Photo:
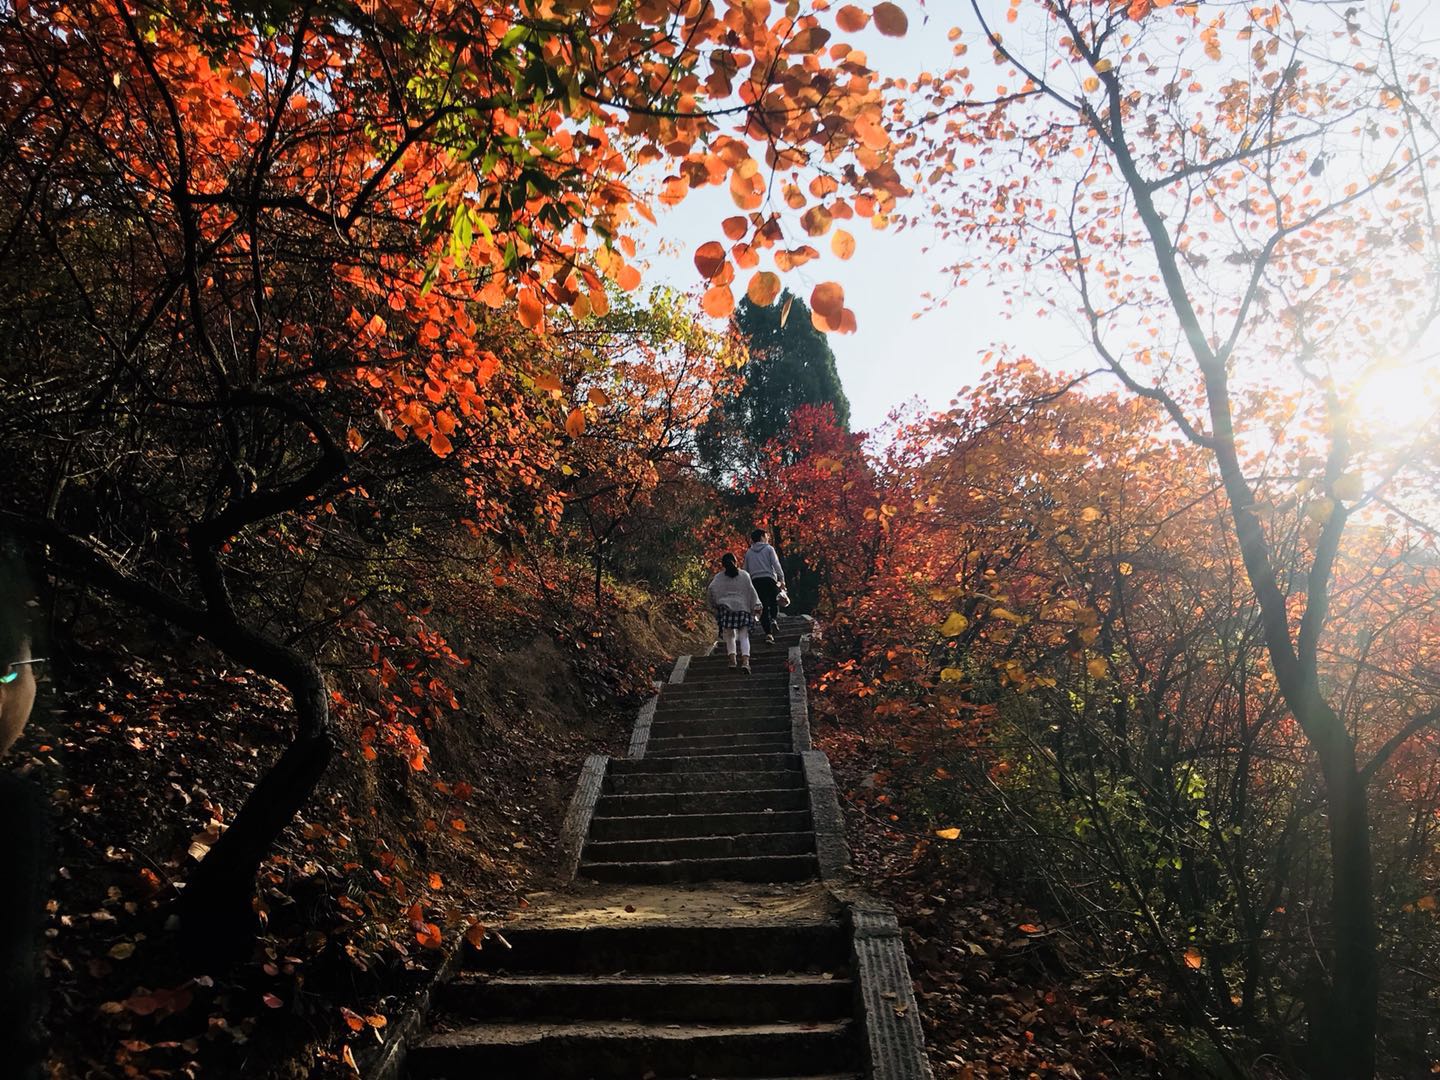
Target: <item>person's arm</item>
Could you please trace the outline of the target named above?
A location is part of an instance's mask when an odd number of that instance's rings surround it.
[[[783,566],[775,548],[771,545],[770,550],[771,559],[775,572],[775,576],[778,586],[783,587],[785,582]]]

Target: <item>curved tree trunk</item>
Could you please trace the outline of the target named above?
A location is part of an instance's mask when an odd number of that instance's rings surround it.
[[[181,934],[188,952],[203,966],[228,963],[247,956],[260,925],[254,905],[255,881],[261,862],[283,831],[309,799],[328,766],[333,747],[325,685],[317,665],[286,648],[285,672],[260,670],[283,683],[291,693],[298,718],[297,735],[275,763],[264,773],[227,829],[191,875],[180,900]]]

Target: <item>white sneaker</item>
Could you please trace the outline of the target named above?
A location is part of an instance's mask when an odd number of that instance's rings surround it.
[[[775,639],[773,634],[766,634],[765,639],[766,643],[774,644]]]

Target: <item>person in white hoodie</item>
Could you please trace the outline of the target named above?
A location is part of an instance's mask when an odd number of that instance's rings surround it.
[[[739,568],[734,554],[726,553],[722,559],[723,569],[712,578],[707,591],[709,605],[716,615],[725,645],[731,667],[737,667],[737,647],[740,655],[739,667],[748,674],[751,670],[749,632],[755,622],[756,613],[761,610],[761,601],[749,574]]]
[[[762,605],[761,619],[767,642],[773,643],[775,629],[778,623],[778,596],[785,583],[783,567],[776,551],[769,543],[765,530],[757,528],[751,534],[752,545],[745,551],[743,568],[749,574],[760,597]]]

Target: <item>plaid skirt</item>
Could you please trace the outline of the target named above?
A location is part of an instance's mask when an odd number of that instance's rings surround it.
[[[717,622],[720,629],[751,629],[755,624],[754,615],[748,611],[736,611],[721,607],[716,609]]]

